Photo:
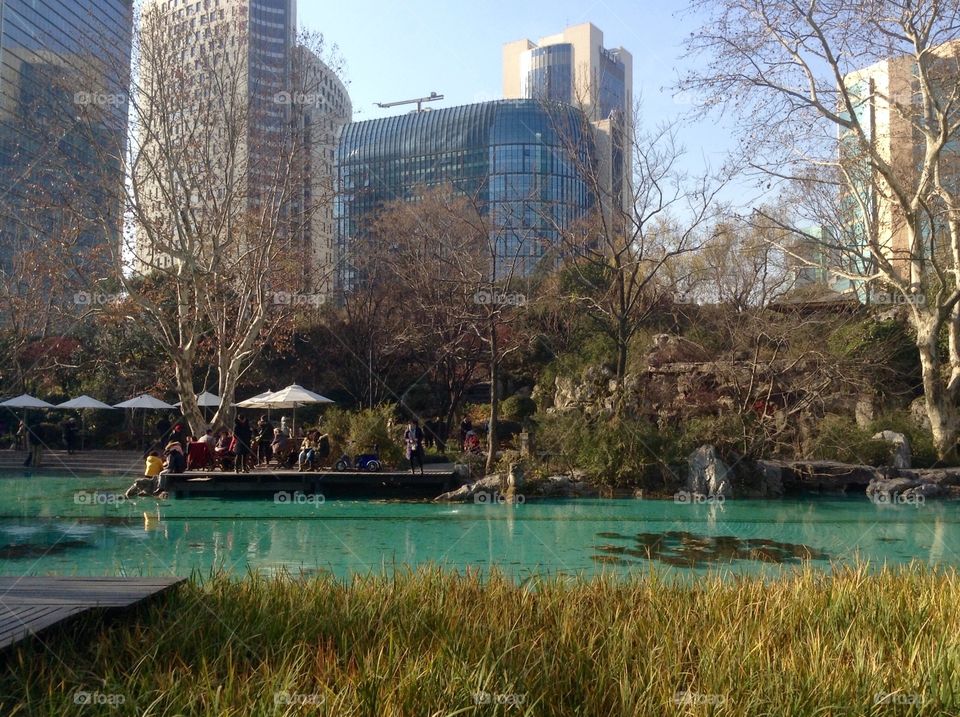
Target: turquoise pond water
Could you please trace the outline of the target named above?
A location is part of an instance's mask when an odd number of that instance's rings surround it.
[[[867,561],[874,567],[915,561],[936,566],[960,566],[960,515],[957,504],[930,502],[925,505],[875,505],[865,498],[744,501],[696,505],[650,500],[531,501],[521,505],[481,504],[456,505],[366,501],[275,503],[271,500],[171,499],[121,499],[129,478],[77,477],[0,477],[0,575],[188,575],[195,570],[320,572],[329,571],[340,576],[433,564],[455,569],[495,567],[519,579],[532,574],[579,574],[647,572],[651,565],[668,574],[690,576],[717,569],[734,574],[778,574],[811,559],[816,566]]]

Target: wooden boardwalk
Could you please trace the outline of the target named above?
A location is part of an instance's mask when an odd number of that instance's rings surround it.
[[[246,474],[219,472],[190,471],[184,474],[169,476],[168,492],[177,499],[198,496],[229,498],[234,497],[273,497],[275,502],[280,493],[322,494],[330,498],[432,498],[459,485],[451,466],[443,465],[439,467],[428,467],[422,475],[401,471],[366,472],[348,471],[301,472],[281,469],[266,470],[262,469]]]
[[[0,577],[0,650],[83,612],[93,609],[114,609],[127,608],[183,582],[184,578],[32,577]]]

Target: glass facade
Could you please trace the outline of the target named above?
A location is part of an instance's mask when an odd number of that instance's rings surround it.
[[[581,173],[585,167],[593,168],[596,161],[590,126],[581,111],[565,105],[550,105],[532,100],[504,100],[402,115],[349,124],[342,133],[337,153],[338,191],[335,210],[340,288],[350,289],[356,279],[348,262],[351,252],[362,251],[365,226],[385,204],[398,200],[412,201],[424,187],[450,184],[457,192],[476,198],[489,218],[497,249],[495,272],[508,262],[525,274],[531,272],[550,249],[559,246],[559,233],[589,212],[595,201]]]
[[[274,101],[279,92],[289,91],[293,62],[292,52],[295,43],[296,5],[292,0],[249,0],[249,85],[251,120],[250,133],[250,166],[252,194],[257,195],[256,188],[269,186],[275,170],[272,160],[285,151],[282,145],[290,122],[290,104]]]
[[[0,188],[0,269],[9,270],[12,257],[21,247],[59,236],[75,244],[82,256],[104,242],[119,242],[122,218],[123,154],[126,145],[132,21],[130,0],[3,0],[0,4]],[[117,219],[114,227],[105,227],[102,219],[110,211]]]
[[[530,51],[530,66],[526,79],[527,85],[523,96],[535,99],[574,104],[573,87],[573,48],[571,44],[563,43],[534,49]]]
[[[598,94],[599,113],[601,118],[609,118],[613,113],[618,112],[622,113],[630,108],[626,107],[626,95],[625,66],[616,51],[609,51],[601,48],[600,53],[599,83]]]

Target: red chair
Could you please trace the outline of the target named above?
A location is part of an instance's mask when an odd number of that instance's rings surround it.
[[[213,467],[213,460],[206,442],[194,442],[189,444],[188,448],[187,465],[188,470],[208,470]]]

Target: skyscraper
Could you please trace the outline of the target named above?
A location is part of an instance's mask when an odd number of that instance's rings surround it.
[[[611,203],[627,207],[630,195],[633,70],[632,55],[623,48],[608,49],[604,47],[603,33],[590,22],[566,28],[561,33],[541,38],[535,43],[528,39],[507,43],[503,48],[503,91],[506,98],[520,98],[569,104],[582,110],[595,127],[601,184]]]
[[[303,229],[305,242],[310,249],[307,276],[303,279],[311,291],[322,296],[328,296],[334,288],[335,224],[333,211],[335,191],[335,154],[338,138],[343,128],[352,118],[352,105],[346,88],[336,73],[313,52],[305,47],[298,47],[295,56],[295,74],[304,78],[302,93],[289,93],[288,97],[294,109],[295,124],[302,135],[303,145],[307,147],[303,205],[305,220]]]
[[[31,246],[47,244],[72,251],[71,261],[97,263],[118,248],[122,222],[123,157],[127,134],[127,89],[130,70],[132,15],[130,0],[5,0],[0,3],[0,251],[0,270],[9,271],[14,257]]]
[[[169,30],[172,48],[162,48],[158,56],[184,67],[182,88],[173,94],[187,98],[180,106],[175,102],[155,108],[180,126],[171,143],[190,145],[192,157],[171,151],[159,142],[142,144],[144,155],[160,154],[155,161],[140,163],[156,180],[144,179],[145,201],[154,203],[157,215],[171,215],[169,227],[143,227],[138,237],[136,253],[143,274],[167,264],[158,235],[184,235],[179,206],[189,206],[194,228],[207,215],[219,214],[197,232],[207,237],[197,251],[243,253],[257,234],[265,216],[285,226],[285,235],[294,241],[284,241],[286,257],[304,273],[299,289],[326,290],[331,270],[333,235],[332,157],[336,134],[352,113],[349,98],[336,73],[308,48],[297,45],[295,0],[149,0],[144,18]],[[184,188],[181,198],[162,186],[170,174],[156,173],[156,165],[170,162],[172,174],[192,173],[197,189]],[[149,84],[151,73],[161,76],[165,69],[150,69],[157,61],[147,56],[141,85]],[[153,100],[148,97],[141,102],[148,111]],[[225,209],[225,202],[232,204],[236,211]]]
[[[425,189],[446,184],[470,199],[488,216],[496,252],[494,272],[502,276],[499,266],[508,266],[521,275],[534,271],[543,257],[561,245],[561,235],[589,212],[595,200],[582,173],[595,162],[592,132],[583,112],[568,105],[527,100],[505,100],[419,112],[349,124],[342,134],[337,154],[338,192],[336,208],[339,288],[350,291],[358,278],[350,259],[354,252],[364,252],[364,238],[379,209],[394,201],[415,201]]]
[[[879,160],[874,164],[866,156],[857,135],[853,130],[841,131],[838,137],[838,156],[843,169],[839,226],[834,227],[840,247],[858,260],[851,273],[869,275],[875,271],[877,259],[868,247],[874,241],[896,272],[907,272],[914,253],[929,254],[931,246],[945,247],[949,242],[937,237],[946,233],[947,217],[931,189],[920,198],[927,210],[919,213],[918,226],[911,228],[903,214],[894,186],[906,187],[911,195],[922,182],[921,174],[927,148],[923,129],[937,133],[940,129],[935,120],[926,118],[916,56],[902,55],[885,59],[845,75],[843,82],[853,103],[856,117]],[[926,75],[930,82],[927,95],[947,113],[947,125],[956,123],[960,116],[954,101],[960,76],[960,39],[931,48],[925,53]],[[936,167],[938,179],[949,192],[955,191],[960,177],[960,157],[954,136],[948,136]],[[916,246],[911,246],[912,236],[917,238]],[[880,172],[881,162],[887,169]]]

